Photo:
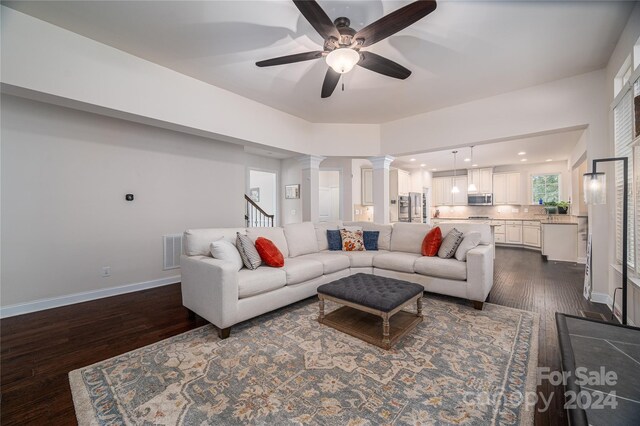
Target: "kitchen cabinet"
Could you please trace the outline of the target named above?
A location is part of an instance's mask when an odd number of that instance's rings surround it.
[[[522,244],[522,221],[506,221],[505,234],[505,243],[510,244]]]
[[[493,168],[484,168],[482,169],[468,169],[468,184],[474,183],[476,187],[476,191],[468,192],[471,194],[488,194],[493,192]]]
[[[518,205],[522,204],[521,199],[521,186],[520,173],[500,173],[498,174],[493,174],[492,178],[493,182],[493,191],[494,205]]]
[[[443,177],[433,178],[432,182],[433,190],[433,200],[435,206],[467,205],[467,176],[459,176],[455,177],[449,176],[451,177]],[[452,190],[454,183],[458,187],[459,192],[453,195],[451,191]]]
[[[373,170],[370,168],[361,168],[361,179],[362,183],[361,194],[361,204],[369,206],[373,204]]]
[[[406,171],[398,169],[397,171],[398,175],[398,194],[402,196],[408,196],[411,191],[411,182],[410,173]]]
[[[522,237],[523,245],[537,248],[541,247],[541,229],[540,222],[536,221],[523,221],[522,228]]]
[[[459,193],[452,194],[452,205],[467,205],[468,199],[467,195],[467,191],[468,183],[467,176],[458,176],[451,179],[452,183],[456,183],[455,184],[459,190]]]
[[[577,262],[578,242],[578,227],[576,223],[547,223],[542,225],[542,254],[546,256],[548,260],[572,262]]]

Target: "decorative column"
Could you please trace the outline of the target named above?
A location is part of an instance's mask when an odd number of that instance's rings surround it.
[[[301,165],[302,172],[301,193],[302,216],[303,221],[319,222],[319,165],[326,157],[314,155],[305,155],[298,158]]]
[[[390,205],[389,182],[389,168],[391,163],[395,158],[391,156],[382,156],[378,157],[373,157],[369,158],[373,166],[373,192],[374,214],[374,222],[377,223],[385,224],[390,222]]]

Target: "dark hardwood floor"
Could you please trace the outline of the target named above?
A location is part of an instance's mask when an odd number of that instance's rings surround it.
[[[181,306],[180,285],[176,284],[155,289],[0,320],[1,347],[0,374],[1,398],[0,422],[4,425],[63,425],[76,423],[68,378],[68,372],[149,344],[206,324],[201,318],[190,319],[187,310]],[[576,265],[543,261],[539,253],[520,249],[498,248],[495,266],[495,284],[488,301],[494,303],[540,313],[539,365],[560,369],[554,314],[557,311],[578,315],[581,309],[611,314],[606,306],[589,303],[582,298],[583,267]],[[536,414],[536,425],[567,424],[562,398],[556,396],[549,411]],[[561,389],[551,387],[547,382],[538,387],[545,394],[561,395]]]

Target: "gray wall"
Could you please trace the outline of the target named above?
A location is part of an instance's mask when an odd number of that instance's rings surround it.
[[[261,165],[261,157],[250,156],[239,146],[9,96],[2,94],[1,153],[1,267],[2,275],[1,292],[2,306],[168,278],[179,274],[179,270],[162,271],[162,234],[181,233],[186,228],[244,226],[244,195],[247,163]],[[266,168],[280,168],[280,161],[264,158]],[[111,277],[100,277],[102,266],[111,266]],[[135,201],[125,202],[125,193],[134,193]]]

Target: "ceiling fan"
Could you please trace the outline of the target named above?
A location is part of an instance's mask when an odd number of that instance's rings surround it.
[[[360,50],[374,44],[396,33],[418,21],[436,9],[436,0],[426,0],[416,1],[387,15],[358,31],[351,28],[349,19],[345,17],[339,17],[332,22],[325,12],[315,0],[292,0],[296,6],[313,27],[325,40],[323,50],[301,53],[255,62],[258,67],[274,66],[316,59],[324,57],[329,66],[322,86],[321,97],[326,98],[332,94],[339,81],[341,75],[350,71],[356,65],[387,76],[399,79],[406,79],[410,75],[411,71],[397,63],[374,53]]]

